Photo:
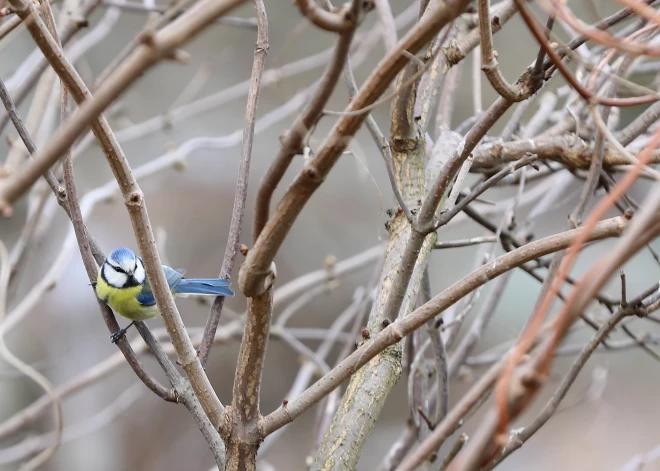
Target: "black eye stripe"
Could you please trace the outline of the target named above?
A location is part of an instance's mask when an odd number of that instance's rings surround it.
[[[115,266],[111,264],[109,265],[116,271],[120,273],[127,274],[125,270],[122,268],[118,266]]]

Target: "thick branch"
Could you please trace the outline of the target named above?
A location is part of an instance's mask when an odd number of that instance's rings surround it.
[[[485,144],[478,147],[473,152],[474,160],[471,170],[479,172],[491,171],[506,163],[519,160],[528,154],[537,155],[540,159],[544,159],[557,161],[570,168],[588,169],[596,152],[594,146],[573,134],[565,134],[563,135],[542,137],[532,140],[525,140]],[[608,167],[634,164],[631,160],[612,146],[607,146],[603,160],[603,166]],[[654,151],[650,164],[660,163],[660,151]]]
[[[268,33],[268,22],[263,0],[255,0],[258,30],[249,90],[248,92],[247,105],[242,141],[241,158],[230,227],[225,253],[219,277],[228,279],[232,273],[238,249],[246,202],[256,115],[261,83],[267,52],[269,48]],[[216,297],[211,308],[204,332],[202,342],[198,351],[202,364],[205,365],[218,326],[224,303],[226,297]]]
[[[444,26],[463,10],[469,1],[465,0],[456,0],[433,7],[422,19],[379,64],[368,78],[355,98],[351,101],[346,114],[342,115],[322,144],[314,159],[308,162],[296,178],[278,205],[276,212],[269,220],[250,251],[239,273],[240,287],[246,295],[253,296],[263,292],[266,288],[264,281],[271,263],[298,215],[315,190],[319,187],[368,115],[357,111],[374,103],[386,89],[396,75],[408,62],[402,51],[415,54]]]
[[[280,150],[260,183],[255,204],[255,213],[253,227],[253,243],[256,241],[268,220],[272,195],[288,168],[294,156],[302,152],[304,139],[320,118],[324,107],[332,93],[342,72],[354,35],[357,22],[353,22],[353,27],[340,34],[331,59],[309,102],[301,113],[297,117],[292,126],[282,137]],[[354,1],[354,8],[358,7],[360,2]],[[270,262],[264,267],[267,272]]]
[[[107,122],[103,117],[97,117],[104,107],[147,68],[166,55],[175,47],[192,37],[217,16],[221,16],[239,3],[238,1],[227,1],[217,4],[205,2],[189,12],[185,18],[158,32],[142,46],[100,87],[98,95],[93,98],[78,74],[68,61],[57,43],[48,31],[32,5],[26,5],[25,0],[12,0],[12,6],[22,18],[32,15],[31,21],[25,23],[33,38],[80,106],[79,111],[54,139],[55,143],[35,159],[35,164],[19,176],[23,177],[44,164],[56,159],[82,131],[87,123],[92,120],[92,128],[106,156],[125,199],[140,251],[145,263],[147,273],[156,301],[177,354],[179,362],[188,376],[189,380],[209,419],[216,429],[220,426],[223,408],[208,380],[176,307],[161,265],[142,192],[133,175],[129,164]],[[27,181],[20,178],[11,181]],[[11,183],[3,191],[13,187]]]
[[[231,425],[229,439],[227,471],[237,470],[256,470],[256,454],[261,441],[258,425],[261,415],[259,411],[261,379],[269,333],[273,303],[272,288],[261,295],[253,298],[248,298],[248,308],[247,321],[240,350],[234,381],[232,407],[227,409],[228,421]]]
[[[575,229],[544,238],[530,243],[501,256],[462,279],[404,318],[396,321],[366,343],[308,389],[299,397],[265,417],[260,425],[265,435],[269,434],[290,422],[325,396],[360,368],[386,348],[398,342],[404,337],[419,328],[475,289],[511,269],[550,253],[565,249],[580,233],[580,229]],[[590,241],[619,236],[627,225],[627,221],[623,216],[601,221],[589,235]]]
[[[0,187],[0,214],[6,214],[11,211],[11,205],[51,166],[85,129],[104,109],[149,68],[161,60],[172,56],[174,50],[197,34],[218,17],[223,15],[240,4],[243,0],[204,0],[188,12],[184,17],[150,36],[145,37],[143,43],[99,88],[93,99],[86,100],[65,127],[53,137],[47,146],[35,155],[34,161],[22,172],[12,177]],[[41,21],[34,6],[23,0],[11,0],[12,9],[24,19],[31,15],[34,20],[26,23],[37,44],[61,78],[66,69],[61,51]],[[128,189],[127,182],[119,180],[119,184],[123,191]],[[72,80],[66,78],[67,85]],[[74,93],[74,99],[80,100]]]
[[[58,201],[72,222],[85,267],[87,271],[90,282],[96,281],[97,267],[103,260],[102,252],[90,234],[83,221],[75,189],[72,170],[64,163],[64,177],[66,190],[60,186],[52,172],[48,171],[45,176]],[[122,338],[117,344],[128,363],[143,383],[157,395],[166,401],[176,401],[176,396],[171,389],[166,388],[147,371],[139,360],[126,339]],[[16,109],[8,95],[4,82],[0,81],[0,96],[19,134],[30,154],[33,155],[37,150],[33,140],[18,115]],[[103,303],[99,301],[99,305],[103,319],[110,332],[117,332],[119,326],[112,311]]]

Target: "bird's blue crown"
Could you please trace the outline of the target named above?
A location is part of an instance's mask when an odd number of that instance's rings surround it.
[[[131,260],[135,259],[135,255],[133,251],[128,248],[124,247],[120,247],[112,251],[108,257],[114,261],[118,264],[125,260]]]

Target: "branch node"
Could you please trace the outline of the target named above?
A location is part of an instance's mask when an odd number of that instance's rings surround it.
[[[143,202],[144,196],[142,192],[138,190],[131,192],[128,196],[126,200],[126,205],[129,206],[138,206],[142,204]]]
[[[623,216],[628,220],[631,220],[633,217],[635,212],[633,208],[627,208],[624,212]]]
[[[323,177],[320,176],[318,170],[312,165],[307,165],[304,171],[304,174],[311,180],[316,183],[320,183],[323,182]]]
[[[76,28],[79,29],[87,28],[89,25],[89,21],[85,18],[81,17],[73,20]]]
[[[168,54],[167,58],[172,61],[185,65],[189,64],[191,55],[187,52],[181,49],[174,49]]]
[[[138,36],[137,41],[142,44],[149,47],[154,48],[155,48],[156,45],[155,40],[155,33],[152,29],[145,31]]]
[[[67,198],[67,194],[65,188],[60,186],[57,189],[57,195],[60,200],[64,200]]]

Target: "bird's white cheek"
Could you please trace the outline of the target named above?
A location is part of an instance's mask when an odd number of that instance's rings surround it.
[[[128,279],[126,274],[120,273],[110,267],[106,266],[105,271],[104,269],[104,274],[108,283],[112,286],[120,288],[124,286]]]
[[[145,270],[143,266],[139,261],[138,263],[134,275],[135,280],[140,284],[144,283],[146,275]]]

